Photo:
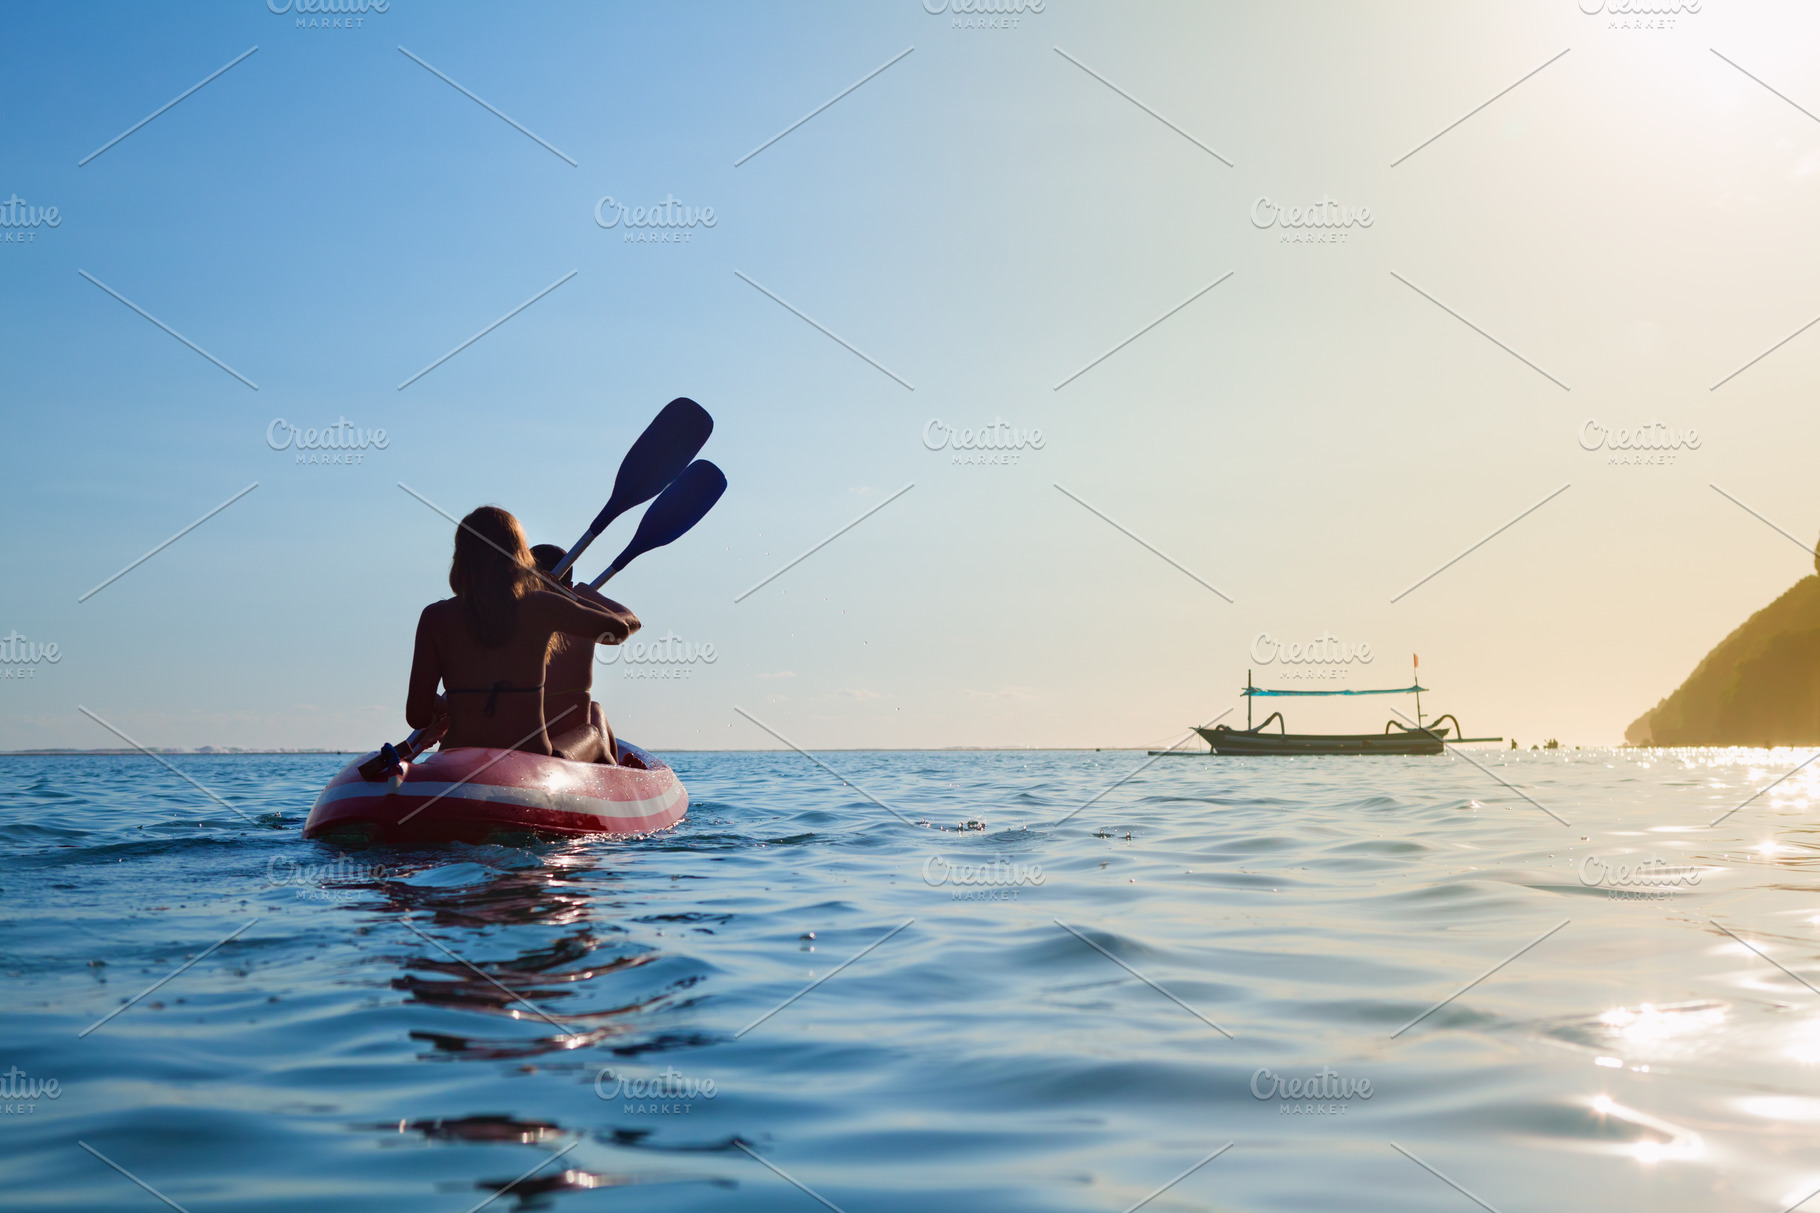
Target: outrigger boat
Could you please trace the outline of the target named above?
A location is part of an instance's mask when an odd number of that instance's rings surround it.
[[[1408,687],[1377,690],[1286,690],[1257,688],[1248,670],[1247,685],[1241,692],[1247,702],[1247,728],[1241,731],[1223,724],[1193,729],[1211,746],[1210,751],[1150,751],[1151,755],[1207,753],[1231,756],[1311,755],[1435,755],[1443,753],[1447,743],[1503,741],[1501,737],[1466,738],[1457,734],[1463,731],[1453,714],[1444,714],[1425,724],[1419,698],[1424,689],[1417,682]],[[1281,711],[1273,711],[1260,725],[1252,725],[1252,701],[1258,697],[1318,697],[1379,695],[1414,694],[1416,698],[1416,723],[1413,728],[1394,718],[1386,722],[1383,733],[1349,734],[1289,734]],[[1280,732],[1273,734],[1265,731],[1272,722],[1277,722]],[[1457,736],[1447,738],[1451,727]]]

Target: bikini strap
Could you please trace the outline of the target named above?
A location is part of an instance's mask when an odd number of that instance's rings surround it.
[[[513,687],[509,679],[496,681],[489,688],[448,688],[449,693],[461,693],[486,694],[488,697],[483,708],[483,714],[490,718],[495,716],[498,696],[503,693],[524,693],[543,690],[545,685],[541,682],[527,687]]]

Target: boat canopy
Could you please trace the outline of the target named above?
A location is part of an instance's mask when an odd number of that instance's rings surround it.
[[[1431,689],[1413,685],[1411,687],[1374,690],[1337,689],[1333,690],[1286,690],[1258,688],[1249,686],[1241,689],[1241,694],[1250,697],[1295,697],[1406,694],[1429,691]]]

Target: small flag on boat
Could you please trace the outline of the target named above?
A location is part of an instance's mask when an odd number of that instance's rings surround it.
[[[1412,659],[1414,667],[1419,668],[1419,655],[1412,653]]]

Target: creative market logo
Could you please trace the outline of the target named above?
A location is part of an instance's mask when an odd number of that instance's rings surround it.
[[[1023,13],[1039,14],[1044,11],[1046,0],[933,0],[922,0],[923,9],[928,14],[937,16],[947,13],[951,15],[950,29],[991,30],[1005,30],[1017,28]]]
[[[1693,15],[1700,12],[1702,0],[1577,0],[1582,14],[1593,16],[1602,12],[1613,18],[1608,24],[1608,29],[1621,30],[1667,30],[1673,28],[1677,14]]]
[[[382,14],[388,11],[390,0],[265,0],[268,11],[275,15],[294,14],[296,29],[347,29],[362,28],[366,13]]]
[[[388,450],[389,440],[385,428],[363,430],[340,416],[335,424],[319,430],[294,426],[283,418],[276,418],[267,426],[266,445],[274,451],[293,450],[296,465],[319,466],[350,466],[363,463],[368,450]]]
[[[32,642],[15,630],[11,630],[4,638],[0,638],[0,680],[20,680],[35,679],[36,668],[40,663],[57,664],[62,657],[57,642]]]
[[[718,1089],[714,1080],[689,1077],[668,1066],[656,1077],[643,1078],[621,1074],[609,1067],[602,1067],[593,1083],[596,1097],[604,1101],[623,1099],[622,1112],[626,1114],[688,1114],[693,1111],[697,1100],[711,1100],[717,1097]]]
[[[1250,210],[1250,219],[1253,226],[1261,230],[1278,228],[1279,243],[1298,244],[1334,244],[1346,242],[1353,228],[1367,229],[1374,223],[1370,208],[1345,206],[1324,195],[1321,199],[1306,206],[1285,206],[1266,196],[1259,196]]]
[[[1045,441],[1040,429],[1025,430],[1012,426],[998,418],[983,426],[957,428],[936,417],[930,420],[922,430],[922,446],[931,452],[951,451],[951,464],[963,466],[1015,466],[1021,462],[1022,452],[1044,449]]]
[[[1655,420],[1634,429],[1609,427],[1594,419],[1588,419],[1578,433],[1578,445],[1587,452],[1609,451],[1607,464],[1621,466],[1672,466],[1676,460],[1676,451],[1700,449],[1702,440],[1695,429],[1680,430]]]
[[[1286,667],[1280,676],[1286,680],[1307,679],[1337,679],[1345,675],[1344,667],[1353,663],[1369,664],[1373,658],[1371,647],[1367,642],[1345,642],[1324,630],[1320,636],[1306,642],[1283,642],[1267,632],[1257,633],[1250,647],[1251,658],[1259,665],[1278,663]]]
[[[1702,871],[1695,866],[1672,864],[1655,854],[1642,861],[1617,861],[1590,853],[1583,859],[1578,872],[1579,881],[1584,887],[1606,889],[1608,899],[1629,900],[1665,900],[1680,886],[1691,888],[1699,883]]]
[[[697,664],[712,664],[718,659],[713,642],[689,642],[667,629],[663,638],[652,640],[636,640],[618,644],[599,644],[596,648],[595,661],[602,665],[623,667],[622,679],[630,680],[679,680],[688,678]]]
[[[0,205],[0,243],[34,243],[39,227],[56,228],[62,223],[57,206],[33,207],[15,193]]]
[[[690,242],[695,227],[712,229],[718,221],[712,206],[691,207],[669,194],[663,201],[649,207],[639,206],[629,208],[621,204],[611,195],[603,195],[594,208],[595,223],[604,230],[621,229],[625,243],[674,244]]]
[[[0,1115],[29,1115],[35,1113],[37,1101],[44,1099],[56,1100],[62,1095],[58,1079],[32,1079],[25,1071],[11,1065],[0,1077]]]
[[[975,901],[995,901],[1016,900],[1020,888],[1042,886],[1046,880],[1040,865],[1009,862],[1000,857],[989,863],[954,863],[939,855],[930,855],[922,866],[922,880],[931,888],[952,887],[952,900]]]
[[[296,899],[341,902],[352,901],[360,895],[358,889],[339,887],[345,885],[370,885],[387,879],[387,870],[381,866],[361,864],[342,859],[320,864],[300,864],[296,860],[283,857],[268,859],[267,888],[295,887]]]
[[[1259,1101],[1279,1101],[1279,1112],[1283,1114],[1345,1114],[1352,1100],[1370,1100],[1373,1095],[1372,1083],[1368,1078],[1347,1079],[1330,1067],[1323,1065],[1317,1073],[1307,1078],[1286,1078],[1264,1067],[1255,1071],[1250,1082],[1251,1095]]]

